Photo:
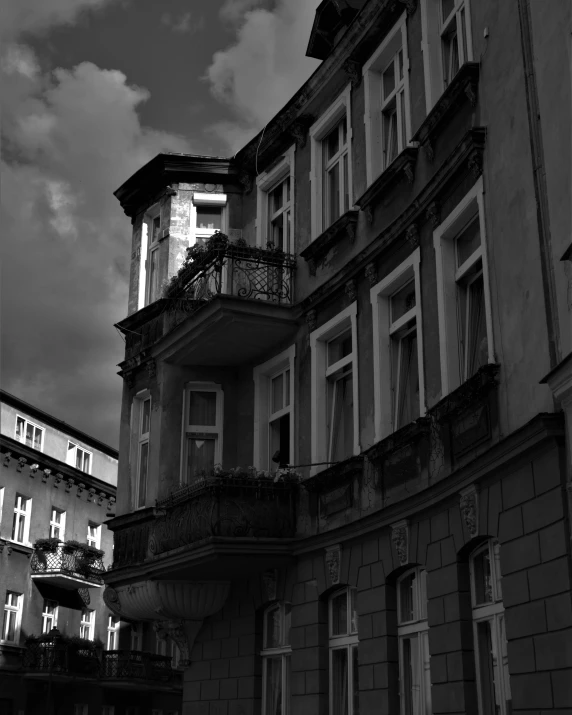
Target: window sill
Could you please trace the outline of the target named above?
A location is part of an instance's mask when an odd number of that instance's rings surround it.
[[[362,474],[364,463],[364,459],[362,455],[350,457],[343,461],[335,464],[304,480],[301,484],[308,492],[319,493],[325,492],[350,482],[353,478]]]
[[[430,420],[426,417],[421,417],[416,420],[404,426],[383,438],[369,449],[366,453],[368,459],[373,462],[381,464],[391,455],[407,446],[415,444],[424,438],[427,438],[430,430]]]
[[[30,542],[25,544],[23,543],[14,541],[10,539],[2,538],[4,539],[0,539],[0,553],[5,546],[7,549],[7,553],[11,554],[12,550],[25,554],[29,558],[33,552],[33,546]]]
[[[496,363],[489,363],[481,367],[474,375],[444,397],[435,405],[431,408],[430,413],[441,423],[450,422],[457,418],[461,413],[479,403],[498,385],[498,373],[500,369],[500,365]]]
[[[367,220],[370,225],[373,221],[374,209],[375,204],[386,194],[397,186],[402,179],[406,178],[408,183],[412,186],[415,176],[415,168],[418,152],[418,146],[409,146],[406,147],[386,169],[374,180],[363,194],[356,200],[356,204],[366,215]]]
[[[435,137],[446,121],[462,103],[468,100],[472,107],[476,106],[478,96],[479,64],[475,62],[466,62],[461,67],[449,85],[437,101],[413,137],[413,140],[419,142],[423,148],[429,161],[433,161]]]
[[[299,255],[308,263],[311,275],[315,276],[318,261],[326,255],[332,247],[338,243],[347,235],[351,245],[355,240],[356,226],[359,214],[359,211],[351,209],[347,211],[341,216],[330,226],[309,244]]]

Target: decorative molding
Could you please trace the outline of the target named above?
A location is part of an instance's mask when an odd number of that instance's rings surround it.
[[[70,478],[66,480],[66,488],[65,490],[68,494],[71,490],[71,489],[75,483],[75,480],[72,478]]]
[[[419,149],[417,144],[407,146],[397,157],[370,185],[366,190],[354,203],[365,213],[371,207],[372,217],[371,221],[366,213],[366,217],[369,224],[373,219],[373,214],[374,208],[384,197],[393,193],[398,193],[404,189],[398,187],[404,178],[410,185],[413,183],[415,175],[415,166]]]
[[[154,621],[153,626],[157,637],[164,641],[167,636],[177,644],[181,656],[179,662],[182,667],[189,667],[191,664],[191,653],[194,642],[204,620],[173,619],[167,620]]]
[[[419,232],[417,224],[413,222],[407,229],[405,233],[406,242],[407,241],[411,248],[416,248],[419,244]]]
[[[439,203],[437,201],[433,201],[427,208],[425,215],[426,219],[430,222],[433,228],[437,228],[437,227],[441,222],[441,215]]]
[[[88,488],[87,502],[92,502],[96,492],[96,489],[92,487]]]
[[[121,603],[117,592],[112,586],[107,586],[103,592],[103,599],[108,608],[119,616],[121,613]]]
[[[370,286],[373,287],[377,282],[377,269],[375,263],[371,262],[366,265],[365,270],[365,276]]]
[[[113,496],[109,496],[108,499],[108,509],[111,509],[113,505],[116,501],[116,498]]]
[[[355,279],[351,279],[345,283],[345,293],[350,303],[353,303],[357,298],[357,285]]]
[[[252,174],[247,171],[242,170],[239,174],[239,180],[246,194],[248,194],[252,191],[254,184],[254,178]]]
[[[35,476],[39,468],[39,464],[37,463],[34,463],[29,466],[30,471],[30,476],[31,478],[35,478]]]
[[[473,84],[470,83],[465,85],[464,90],[467,97],[472,107],[475,107],[477,103],[478,97]]]
[[[305,318],[309,333],[315,330],[317,326],[317,312],[315,309],[311,309],[305,313]]]
[[[372,225],[374,217],[374,210],[372,205],[367,205],[364,210],[365,218],[366,216],[366,221],[368,225]]]
[[[7,467],[9,466],[11,459],[11,454],[13,454],[9,451],[8,451],[4,453],[3,458],[3,465]]]
[[[277,598],[277,569],[270,569],[262,572],[262,579],[264,586],[267,601],[275,601]]]
[[[356,224],[350,222],[347,226],[347,232],[351,246],[355,243],[356,233]]]
[[[408,561],[409,531],[409,525],[407,520],[402,520],[390,526],[391,528],[391,540],[397,554],[400,565],[406,565]]]
[[[347,236],[352,245],[355,240],[355,226],[358,220],[359,211],[351,209],[343,214],[330,226],[326,229],[305,248],[299,255],[307,262],[313,261],[317,264],[330,250]],[[310,267],[311,274],[315,276],[315,270],[312,274],[312,267]]]
[[[21,458],[18,458],[18,465],[16,468],[18,472],[22,472],[23,469],[27,462],[27,459],[23,457],[19,457]]]
[[[331,586],[340,584],[341,559],[341,544],[336,544],[325,548],[325,561],[327,572],[329,575]]]
[[[85,488],[85,484],[80,482],[77,486],[77,497],[80,498],[82,493],[83,492]]]
[[[99,492],[98,498],[97,501],[97,505],[100,506],[103,504],[103,500],[105,499],[106,495],[106,493],[102,491],[103,492]]]
[[[315,119],[309,115],[302,115],[291,123],[287,130],[294,140],[298,149],[304,148],[307,142],[308,132],[310,126]]]
[[[406,162],[403,167],[404,173],[409,184],[413,184],[415,176],[415,166],[414,162]]]
[[[43,469],[43,471],[42,482],[45,483],[47,482],[51,474],[51,469],[47,468],[45,469]]]
[[[417,0],[399,0],[399,2],[405,5],[408,16],[414,14],[417,6]]]
[[[157,377],[156,376],[157,367],[155,359],[152,358],[146,363],[147,371],[149,379],[153,379]]]
[[[432,163],[434,159],[434,149],[432,141],[428,138],[422,147],[426,157],[429,163]]]
[[[472,485],[459,492],[460,497],[459,502],[459,506],[463,522],[471,538],[473,538],[478,535],[478,519],[479,515],[478,504],[478,493],[476,485]]]
[[[317,268],[317,264],[315,259],[311,258],[307,260],[307,263],[310,275],[315,278]]]
[[[53,486],[57,489],[64,478],[62,474],[58,472],[54,476],[54,481]]]
[[[343,64],[342,68],[350,80],[352,89],[356,89],[360,85],[362,78],[362,66],[360,62],[348,58]]]
[[[479,178],[482,173],[483,167],[483,152],[476,149],[471,152],[468,158],[467,164],[469,169],[475,180]]]

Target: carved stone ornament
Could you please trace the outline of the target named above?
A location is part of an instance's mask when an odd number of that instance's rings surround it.
[[[97,503],[98,506],[101,506],[106,496],[105,492],[100,492],[98,496]]]
[[[416,223],[410,225],[407,229],[405,233],[405,237],[408,243],[412,248],[416,248],[419,244],[419,233],[418,228]]]
[[[5,452],[3,456],[3,465],[7,467],[9,466],[11,459],[11,452],[9,451],[7,452]]]
[[[22,472],[22,470],[26,464],[27,463],[27,459],[23,457],[19,457],[21,458],[18,458],[18,464],[17,468],[16,468],[18,472]]]
[[[415,11],[417,6],[417,0],[400,0],[398,1],[404,5],[405,5],[406,9],[408,15],[412,15]]]
[[[147,363],[147,370],[149,379],[154,379],[156,376],[156,362],[154,359],[150,359]]]
[[[85,488],[85,484],[83,483],[78,483],[77,488],[77,497],[80,498],[82,493],[83,492]]]
[[[87,502],[92,502],[94,496],[96,492],[95,488],[91,487],[88,490]]]
[[[314,258],[310,258],[307,262],[309,270],[309,272],[311,276],[315,276],[316,275],[317,265],[316,261]]]
[[[465,89],[464,90],[467,97],[472,107],[475,107],[477,103],[477,95],[472,84],[470,83],[465,85]]]
[[[354,302],[357,298],[357,285],[355,279],[351,279],[345,283],[345,292],[350,302]]]
[[[368,205],[364,210],[365,215],[367,224],[370,225],[373,223],[374,214],[373,209],[371,205]]]
[[[56,473],[54,476],[54,481],[53,486],[56,488],[58,488],[63,479],[63,475],[60,473]]]
[[[426,211],[426,218],[431,224],[434,229],[441,223],[440,210],[439,204],[436,202],[432,202],[428,207]]]
[[[111,509],[113,505],[116,501],[116,498],[112,496],[111,495],[108,499],[108,509]]]
[[[45,483],[46,483],[49,478],[51,474],[51,470],[47,468],[43,470],[42,482]]]
[[[341,546],[338,544],[325,548],[325,561],[330,580],[331,585],[336,585],[340,583],[341,557]]]
[[[347,232],[350,242],[352,245],[355,243],[356,233],[356,225],[355,223],[351,223],[347,225]]]
[[[365,275],[368,282],[372,288],[377,282],[377,271],[376,266],[373,262],[366,265],[365,270]]]
[[[162,640],[168,637],[176,643],[179,649],[181,657],[179,662],[182,667],[189,667],[191,664],[190,656],[195,639],[202,625],[202,620],[193,621],[193,620],[171,619],[173,620],[165,620],[155,621],[153,625],[157,637]]]
[[[357,88],[360,84],[362,79],[361,64],[357,61],[350,59],[348,59],[343,63],[342,68],[350,80],[353,89]]]
[[[483,167],[483,160],[481,151],[477,150],[473,150],[469,156],[468,161],[468,167],[476,181],[482,173]]]
[[[245,193],[249,194],[252,190],[254,182],[253,177],[250,173],[246,171],[242,171],[239,175],[239,180],[244,188]]]
[[[69,478],[66,483],[66,492],[69,493],[75,482],[76,481],[72,478]]]
[[[478,494],[476,486],[473,485],[460,492],[460,497],[459,506],[463,522],[471,538],[474,538],[478,533]]]
[[[33,478],[34,478],[39,468],[39,464],[35,463],[31,465],[30,466],[30,477]]]
[[[269,601],[275,601],[277,598],[277,569],[270,569],[262,573],[262,578],[265,590],[266,600]]]
[[[123,373],[123,377],[128,389],[132,389],[135,385],[135,381],[133,371],[124,371]]]
[[[119,596],[116,590],[110,586],[107,586],[103,592],[103,599],[108,608],[112,611],[117,614],[121,614],[121,605],[120,601]]]
[[[434,150],[432,142],[428,139],[423,145],[423,149],[425,153],[427,159],[429,163],[432,163],[434,159]]]
[[[409,529],[407,520],[403,520],[391,526],[391,537],[392,543],[396,551],[400,565],[406,565],[408,562],[408,551]]]
[[[313,118],[308,116],[303,115],[292,122],[287,130],[295,141],[296,147],[300,149],[304,148],[307,142],[309,125],[313,122]]]
[[[414,182],[414,166],[412,162],[407,162],[403,168],[403,170],[406,176],[408,183],[411,184]]]

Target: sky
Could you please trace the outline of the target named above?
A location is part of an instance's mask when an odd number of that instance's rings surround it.
[[[318,0],[212,0],[207,3],[169,0],[0,0],[2,19],[0,30],[0,68],[3,109],[1,137],[1,303],[0,387],[116,448],[123,381],[116,375],[125,344],[113,324],[126,316],[131,225],[112,194],[127,178],[159,152],[169,151],[230,156],[254,136],[316,69],[318,61],[304,56]]]

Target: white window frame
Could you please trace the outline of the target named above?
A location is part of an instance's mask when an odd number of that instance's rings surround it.
[[[194,382],[186,383],[184,392],[183,407],[182,430],[181,468],[181,483],[185,484],[190,483],[187,479],[188,445],[188,438],[194,434],[214,435],[215,439],[214,465],[222,464],[223,444],[224,393],[221,384],[210,382]],[[187,423],[189,414],[190,396],[191,391],[206,392],[214,392],[216,396],[216,425],[191,425]]]
[[[280,162],[270,169],[258,175],[256,179],[257,192],[256,242],[259,247],[266,248],[266,244],[270,239],[268,232],[269,227],[268,200],[270,192],[289,177],[290,181],[290,202],[289,207],[283,207],[290,210],[290,254],[295,252],[294,234],[295,206],[294,196],[295,186],[295,156],[296,146],[292,145],[285,152]]]
[[[138,304],[138,310],[149,304],[151,253],[159,250],[161,241],[164,237],[164,230],[161,223],[161,206],[159,202],[146,211],[142,222],[141,231],[140,258]],[[153,223],[156,218],[159,218],[159,230],[156,237],[153,236]]]
[[[95,623],[96,613],[95,609],[82,608],[80,622],[80,637],[92,641],[94,640],[95,630]],[[87,618],[85,614],[89,614]],[[85,634],[87,631],[87,637]]]
[[[327,465],[318,466],[317,462],[328,462],[327,427],[327,374],[334,369],[338,369],[341,361],[327,369],[327,342],[348,328],[351,328],[352,338],[352,350],[351,359],[347,362],[352,364],[353,398],[353,428],[354,434],[353,455],[360,455],[359,430],[358,351],[357,320],[357,301],[352,304],[310,334],[311,362],[311,445],[312,463],[317,466],[311,467],[311,476],[325,469]]]
[[[486,715],[483,709],[482,678],[481,680],[478,632],[478,624],[484,622],[490,622],[494,680],[493,687],[499,708],[499,715],[508,715],[507,702],[511,700],[511,693],[504,616],[504,609],[502,598],[500,559],[500,543],[490,540],[474,550],[469,557],[474,647],[479,715]],[[476,556],[488,551],[491,571],[491,591],[492,601],[482,604],[476,603],[476,583],[474,567],[474,561]]]
[[[423,56],[426,109],[427,114],[429,113],[445,89],[443,65],[442,40],[441,0],[421,0],[422,52]],[[455,7],[457,32],[459,32],[459,13],[464,5],[465,10],[467,41],[467,48],[460,48],[459,67],[468,61],[473,61],[472,32],[471,23],[470,0],[455,0]]]
[[[119,634],[121,623],[119,617],[113,614],[108,614],[107,627],[106,650],[117,650],[119,643]]]
[[[227,206],[227,195],[223,193],[212,193],[194,192],[191,203],[191,215],[190,220],[191,230],[189,246],[193,245],[200,239],[208,239],[218,230],[223,233],[228,233]],[[197,227],[197,206],[221,207],[221,229],[212,228],[202,229]]]
[[[10,590],[6,590],[3,604],[2,625],[2,630],[0,633],[0,643],[10,643],[19,644],[23,607],[23,594]],[[7,627],[12,617],[14,620],[14,639],[6,639],[7,631]],[[8,601],[9,596],[15,596],[15,599],[10,598],[10,605]],[[7,618],[7,613],[12,615]]]
[[[52,628],[57,627],[59,612],[59,605],[57,601],[50,599],[44,599],[42,614],[42,634],[47,634]],[[49,608],[53,608],[53,612],[50,612]]]
[[[462,384],[462,371],[459,362],[459,330],[457,316],[457,287],[458,273],[470,261],[473,266],[479,259],[482,263],[488,359],[489,364],[495,362],[494,340],[487,249],[487,238],[484,208],[483,181],[481,177],[466,195],[438,227],[434,230],[433,237],[436,259],[437,299],[440,352],[442,398]],[[455,239],[466,225],[468,220],[478,211],[481,245],[457,271],[455,260]]]
[[[400,711],[403,715],[408,712],[406,705],[406,694],[402,686],[404,678],[405,667],[404,654],[404,641],[412,636],[417,636],[419,645],[417,666],[420,678],[420,688],[411,693],[412,711],[414,715],[428,715],[432,714],[431,702],[430,656],[429,649],[429,629],[427,617],[426,570],[418,566],[408,570],[399,577],[396,587],[397,593],[397,600],[398,624],[397,628],[399,659],[400,707]],[[402,600],[400,590],[402,582],[414,573],[415,575],[413,590],[413,619],[408,621],[402,620],[401,607]]]
[[[131,498],[133,510],[145,508],[147,501],[149,490],[149,470],[150,448],[150,432],[152,417],[152,404],[151,395],[149,390],[143,390],[135,395],[132,402],[131,419],[131,435],[132,441],[131,446],[132,482]],[[140,479],[141,457],[142,448],[144,444],[148,444],[146,486],[144,503],[139,506],[140,490]],[[141,431],[142,427],[144,408],[144,404],[148,399],[150,402],[149,425],[149,432],[145,434]]]
[[[82,445],[79,444],[71,440],[68,440],[68,447],[66,457],[67,464],[87,474],[91,474],[93,463],[93,453]],[[88,455],[88,470],[76,466],[78,449],[85,455]],[[70,444],[72,448],[70,450]],[[83,465],[83,458],[82,463]]]
[[[86,539],[87,544],[97,549],[101,549],[101,537],[102,525],[91,521],[89,521],[88,524]],[[95,527],[94,536],[90,536],[90,528],[92,528]]]
[[[311,169],[310,173],[311,191],[311,240],[315,239],[327,228],[323,222],[323,172],[322,141],[328,134],[345,116],[347,129],[348,179],[349,209],[353,207],[352,151],[351,97],[351,84],[348,84],[342,92],[323,115],[310,127],[309,132],[311,155]]]
[[[403,84],[405,117],[401,119],[401,110],[396,96],[398,141],[397,156],[409,144],[412,133],[411,126],[410,92],[409,81],[409,63],[407,39],[407,17],[405,12],[388,33],[376,51],[366,62],[363,67],[365,109],[364,116],[366,139],[366,177],[368,186],[390,165],[385,163],[382,126],[382,73],[394,59],[396,54],[392,49],[398,35],[401,35],[401,47],[403,54]],[[395,93],[399,93],[397,72]],[[402,131],[403,124],[405,128],[405,137]]]
[[[347,715],[355,715],[353,711],[353,685],[354,681],[353,664],[353,649],[358,647],[359,643],[357,617],[357,612],[355,618],[355,625],[353,621],[353,611],[352,606],[357,596],[357,589],[350,587],[344,587],[332,593],[328,601],[328,628],[329,684],[329,713],[335,713],[333,678],[333,653],[337,650],[346,650],[348,667],[347,710]],[[346,593],[347,605],[346,609],[347,617],[347,626],[345,634],[333,635],[333,600],[342,593]],[[342,705],[342,712],[345,712]]]
[[[422,314],[420,276],[420,250],[418,247],[409,257],[369,290],[372,309],[373,345],[374,389],[374,438],[376,443],[394,431],[394,409],[395,402],[392,385],[391,348],[391,338],[392,330],[390,321],[391,297],[401,287],[413,279],[415,287],[415,307],[397,321],[393,325],[415,319],[416,323],[418,356],[419,392],[419,413],[421,417],[426,414],[424,376]]]
[[[14,438],[19,442],[25,445],[27,444],[26,439],[26,435],[28,426],[32,426],[35,430],[39,430],[41,435],[39,452],[44,450],[45,428],[38,425],[30,420],[26,417],[18,413],[16,415],[16,420],[14,430]],[[24,429],[20,438],[17,435],[17,428],[18,420],[22,420],[24,423]],[[34,449],[36,449],[33,444],[31,445],[26,445]]]
[[[291,702],[290,671],[292,649],[290,643],[290,621],[287,617],[286,611],[290,614],[291,604],[284,602],[277,602],[265,609],[263,616],[263,647],[260,653],[262,660],[262,711],[263,715],[267,714],[267,675],[268,659],[281,658],[281,678],[282,688],[281,711],[282,715],[291,715]],[[265,647],[267,640],[267,613],[279,609],[279,614],[282,638],[282,643],[275,647]]]
[[[32,499],[16,492],[13,513],[14,513],[11,540],[15,543],[20,543],[26,545],[30,545],[29,536],[31,519],[32,503]],[[16,527],[16,522],[20,519],[24,519],[23,538],[21,542],[16,538],[18,530]],[[22,500],[25,500],[25,505],[22,509]]]
[[[50,538],[57,538],[61,541],[65,541],[66,513],[66,511],[52,505],[50,513],[50,517],[49,530]],[[58,523],[55,518],[56,513],[60,515],[60,522]],[[55,535],[56,529],[59,533],[57,536]]]
[[[258,469],[272,469],[270,449],[270,420],[282,414],[290,414],[290,433],[289,456],[291,465],[296,463],[294,429],[294,421],[295,411],[294,407],[295,387],[295,356],[296,346],[292,345],[286,350],[253,369],[254,391],[254,466]],[[270,410],[271,390],[271,379],[283,372],[290,370],[289,406],[283,408],[279,413],[271,414]]]
[[[141,651],[143,643],[143,630],[142,625],[140,622],[131,624],[130,643],[130,649],[134,651]]]

